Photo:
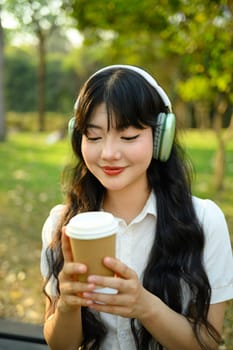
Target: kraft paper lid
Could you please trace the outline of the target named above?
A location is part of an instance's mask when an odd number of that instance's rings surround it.
[[[93,211],[91,212],[87,212],[78,214],[72,218],[69,222],[66,227],[66,233],[69,237],[84,240],[96,239],[105,237],[110,236],[116,233],[118,228],[118,222],[111,213],[99,211]]]

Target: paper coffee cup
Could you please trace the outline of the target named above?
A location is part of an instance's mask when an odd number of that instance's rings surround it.
[[[78,214],[70,220],[66,227],[66,233],[70,240],[73,258],[76,261],[84,264],[87,266],[88,270],[86,274],[81,274],[77,277],[79,281],[86,281],[88,275],[93,275],[113,276],[113,271],[104,266],[102,262],[105,256],[110,256],[115,257],[115,239],[118,226],[118,222],[111,213],[99,211],[93,211]]]

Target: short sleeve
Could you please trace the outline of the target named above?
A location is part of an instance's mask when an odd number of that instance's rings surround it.
[[[47,278],[49,270],[47,261],[46,256],[46,250],[53,238],[55,233],[55,230],[64,208],[64,205],[57,205],[51,210],[49,215],[44,224],[42,230],[42,246],[41,253],[40,268],[43,279]],[[46,286],[46,292],[50,295],[54,295],[56,294],[54,286],[54,280],[52,277]]]
[[[204,264],[209,280],[211,287],[211,304],[229,300],[233,298],[233,262],[231,242],[226,220],[222,211],[212,200],[202,200],[201,210],[199,206],[199,217],[204,230],[205,237],[204,260]]]

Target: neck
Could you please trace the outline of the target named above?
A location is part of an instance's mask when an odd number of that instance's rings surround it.
[[[111,212],[114,216],[119,217],[125,220],[128,225],[139,213],[140,213],[144,206],[150,194],[150,190],[147,185],[143,190],[139,190],[136,194],[129,191],[127,194],[120,191],[107,191],[104,197],[103,205],[103,209],[106,211]]]

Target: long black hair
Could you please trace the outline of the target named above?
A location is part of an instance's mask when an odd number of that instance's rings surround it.
[[[203,230],[196,216],[192,200],[190,181],[190,168],[182,150],[175,138],[170,157],[165,163],[153,158],[147,171],[148,184],[155,194],[157,203],[157,221],[154,242],[148,255],[148,260],[143,277],[143,286],[149,291],[158,297],[172,309],[185,316],[190,323],[196,338],[202,349],[210,350],[201,335],[200,327],[205,327],[208,333],[215,339],[216,343],[220,343],[221,337],[207,319],[211,294],[211,288],[203,264],[204,235]],[[87,124],[94,108],[102,102],[106,104],[109,128],[112,123],[119,130],[131,125],[141,129],[148,125],[154,129],[158,126],[157,116],[161,112],[168,112],[158,92],[145,79],[135,72],[126,68],[110,68],[91,77],[84,85],[79,95],[77,106],[75,125],[72,136],[72,146],[77,159],[77,165],[65,172],[65,178],[67,198],[66,209],[61,219],[53,240],[47,251],[47,255],[50,272],[48,279],[53,275],[57,281],[59,273],[63,265],[63,257],[61,249],[61,227],[66,224],[78,212],[99,210],[106,190],[99,181],[90,173],[82,157],[81,146],[82,135],[86,133]],[[86,308],[82,308],[82,318],[84,334],[82,349],[98,350],[107,330],[104,324]],[[164,349],[137,320],[131,319],[131,327],[135,341],[135,345],[138,350],[153,349]],[[189,300],[184,308],[184,289],[189,292]],[[59,286],[57,282],[57,290],[59,296]]]

